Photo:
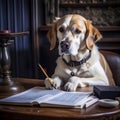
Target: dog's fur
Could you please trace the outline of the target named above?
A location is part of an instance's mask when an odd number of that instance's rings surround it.
[[[95,42],[101,39],[103,37],[102,36],[98,30],[98,29],[93,26],[90,21],[79,15],[75,14],[69,14],[71,15],[67,15],[53,23],[52,28],[48,33],[48,37],[51,44],[50,49],[54,49],[57,41],[59,45],[58,47],[60,56],[57,60],[57,65],[54,74],[52,75],[53,85],[57,88],[58,88],[64,85],[64,89],[68,91],[76,91],[77,87],[81,87],[97,85],[109,85],[109,81],[107,76],[103,68],[100,63],[100,54],[97,47],[96,48]],[[85,58],[89,53],[89,51],[91,51],[91,55],[89,59],[85,61],[86,62],[82,64],[77,66],[68,66],[63,60],[63,59],[67,62],[71,61],[69,60],[75,61],[79,61]],[[52,87],[50,84],[48,79],[46,77],[45,82],[46,87],[52,89]],[[71,73],[75,73],[72,77]]]

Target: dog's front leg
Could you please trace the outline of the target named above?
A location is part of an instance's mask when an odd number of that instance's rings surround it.
[[[72,76],[74,77],[71,77],[65,85],[64,87],[66,91],[76,91],[76,90],[78,86],[82,87],[86,87],[86,83],[85,85],[80,79],[82,78],[76,76]]]
[[[55,77],[50,79],[52,79],[52,86],[48,78],[45,79],[45,84],[46,88],[51,89],[53,89],[53,85],[55,88],[60,88],[62,84],[63,84],[61,79],[59,78],[61,77]]]

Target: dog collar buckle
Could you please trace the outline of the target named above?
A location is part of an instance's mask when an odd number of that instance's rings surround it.
[[[70,62],[70,66],[73,67],[74,67],[74,62]]]

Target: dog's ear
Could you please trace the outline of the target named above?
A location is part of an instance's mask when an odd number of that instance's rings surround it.
[[[86,44],[88,48],[88,49],[92,50],[93,46],[94,46],[94,42],[95,42],[101,39],[102,37],[102,36],[98,29],[94,27],[91,23],[91,21],[87,20],[86,23],[87,32],[86,35]]]
[[[57,37],[56,34],[57,36],[56,23],[53,23],[51,26],[51,27],[47,34],[48,39],[51,45],[50,46],[50,50],[54,49],[54,48],[56,44]]]

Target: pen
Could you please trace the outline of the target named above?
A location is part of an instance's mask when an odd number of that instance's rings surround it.
[[[48,79],[52,87],[54,87],[56,89],[54,85],[53,86],[53,81],[47,74],[43,68],[39,63],[38,65],[44,74]]]

